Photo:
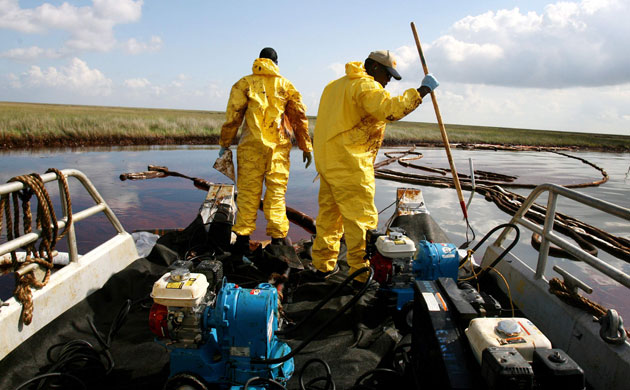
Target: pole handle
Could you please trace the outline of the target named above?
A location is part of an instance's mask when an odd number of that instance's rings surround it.
[[[443,123],[436,96],[432,90],[430,94],[433,104],[434,110],[436,114],[438,125],[440,130],[451,171],[456,190],[462,211],[465,219],[467,219],[467,211],[460,183],[455,165],[451,153],[447,134]],[[414,22],[411,22],[411,27],[414,37],[421,62],[425,76],[429,73],[428,67],[423,53],[417,31]]]

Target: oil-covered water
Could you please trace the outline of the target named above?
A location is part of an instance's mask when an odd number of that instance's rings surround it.
[[[121,147],[68,150],[13,151],[0,153],[0,183],[4,183],[12,177],[33,172],[43,173],[50,167],[61,169],[76,167],[87,175],[116,214],[127,231],[161,228],[179,228],[187,226],[195,217],[206,193],[195,188],[190,180],[177,177],[169,177],[135,181],[121,181],[118,176],[123,173],[145,171],[148,165],[160,165],[189,176],[202,178],[212,182],[231,182],[211,167],[219,153],[215,146],[171,146],[167,147]],[[574,184],[600,180],[602,176],[598,170],[578,160],[547,152],[469,151],[453,149],[452,153],[459,173],[469,174],[469,158],[473,159],[474,169],[516,176],[519,183],[543,183]],[[582,188],[578,191],[630,209],[630,153],[569,152],[574,156],[585,159],[606,170],[610,178],[607,183],[597,187]],[[556,277],[552,266],[557,263],[589,284],[596,290],[591,297],[606,307],[616,308],[630,321],[630,302],[628,290],[581,263],[563,259],[550,258],[546,273],[547,277]],[[424,186],[422,190],[429,211],[454,244],[459,246],[467,240],[466,227],[455,190]],[[314,181],[316,174],[313,166],[305,170],[300,150],[293,150],[291,175],[287,192],[287,204],[316,218],[318,208],[317,201],[318,181]],[[556,210],[616,235],[630,238],[630,222],[604,214],[571,201],[560,200]],[[494,227],[509,221],[511,217],[476,193],[469,206],[469,220],[478,240]],[[80,252],[86,252],[111,236],[114,232],[105,217],[99,215],[77,224],[77,236]],[[414,186],[391,181],[377,180],[375,204],[382,211],[394,201],[396,188]],[[530,245],[531,234],[523,231],[520,242],[512,251],[534,269],[538,254]],[[438,168],[449,168],[443,149],[421,148],[424,157],[413,163]],[[73,207],[78,211],[93,204],[89,196],[75,180],[70,180]],[[599,250],[599,257],[630,274],[630,264]],[[266,239],[264,217],[260,211],[254,239]],[[289,234],[294,242],[310,235],[292,223]],[[379,215],[379,225],[383,225],[391,214],[391,208]],[[527,197],[531,189],[507,189]],[[412,171],[392,163],[388,168],[404,171]],[[49,190],[53,196],[57,196],[57,187],[49,185]],[[58,245],[58,250],[66,250],[63,239]],[[382,149],[378,160],[383,159],[383,152],[393,149]],[[471,192],[463,192],[468,203]],[[540,199],[538,203],[546,206],[546,199]],[[484,247],[476,255],[481,260]],[[3,230],[0,242],[7,239]]]

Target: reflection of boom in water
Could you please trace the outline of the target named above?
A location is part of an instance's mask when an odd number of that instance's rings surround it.
[[[208,191],[212,183],[204,179],[192,177],[180,173],[175,171],[171,171],[165,166],[148,165],[148,170],[143,172],[127,173],[120,174],[120,180],[140,180],[165,177],[168,176],[182,177],[193,181],[196,188],[206,191]],[[288,206],[286,208],[287,218],[293,223],[299,226],[309,233],[314,235],[315,231],[315,221],[309,216],[299,211]],[[263,204],[261,199],[259,208],[262,210]]]
[[[630,239],[613,235],[600,229],[569,216],[559,213],[555,213],[554,229],[575,239],[581,245],[585,241],[626,262],[630,262]],[[483,181],[475,178],[476,185],[473,189],[471,177],[459,173],[462,189],[470,191],[479,192],[489,201],[493,201],[500,209],[512,215],[516,213],[526,199],[522,196],[506,190],[501,187],[535,188],[539,184],[518,184],[512,183],[516,177],[490,172],[485,172]],[[385,153],[387,159],[375,165],[375,177],[399,182],[447,188],[453,187],[453,180],[449,177],[430,175],[420,175],[381,168],[396,161],[404,167],[431,171],[444,175],[449,171],[447,170],[423,167],[415,164],[409,164],[409,160],[420,159],[423,155],[411,149],[403,152]],[[576,159],[599,170],[602,174],[602,179],[588,183],[582,183],[563,185],[568,188],[578,188],[594,186],[598,186],[606,182],[609,177],[605,170],[584,159],[551,150],[545,150],[571,158]],[[535,204],[527,213],[526,218],[538,222],[544,221],[547,210],[544,206]],[[478,176],[479,171],[474,171],[473,175]],[[493,178],[489,180],[485,178]]]

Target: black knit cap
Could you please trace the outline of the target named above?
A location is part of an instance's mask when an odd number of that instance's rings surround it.
[[[271,59],[276,65],[278,62],[278,57],[276,52],[273,48],[269,47],[265,47],[265,48],[261,50],[259,57],[260,58],[264,58]]]

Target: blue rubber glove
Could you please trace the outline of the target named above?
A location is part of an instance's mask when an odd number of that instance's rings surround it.
[[[230,149],[229,148],[223,147],[221,147],[219,151],[219,157],[222,157],[226,150]]]
[[[431,92],[439,86],[438,80],[430,73],[423,78],[421,85],[429,88]]]

